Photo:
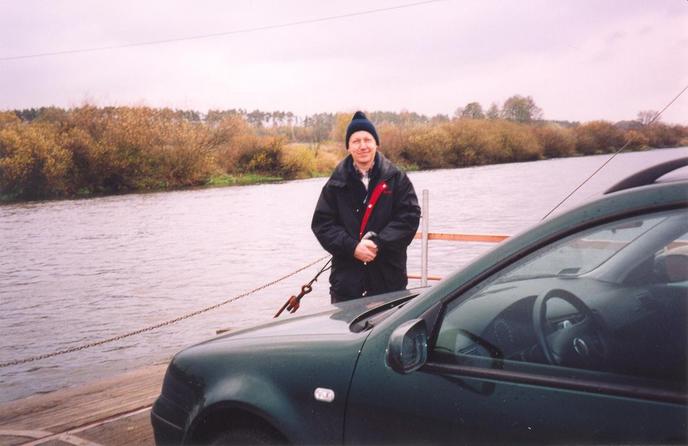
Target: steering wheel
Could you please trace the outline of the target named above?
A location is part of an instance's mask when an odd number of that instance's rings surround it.
[[[536,297],[533,309],[533,324],[538,342],[548,362],[553,365],[561,365],[574,367],[599,369],[603,367],[608,357],[609,351],[608,335],[604,324],[582,300],[570,292],[562,289],[553,289]],[[578,312],[575,322],[568,321],[561,324],[555,331],[551,332],[547,319],[547,302],[555,298],[562,299],[573,306]]]

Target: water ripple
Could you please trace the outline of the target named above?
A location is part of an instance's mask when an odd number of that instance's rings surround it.
[[[324,254],[310,230],[311,214],[325,178],[266,185],[106,197],[84,200],[54,201],[0,206],[0,303],[1,361],[28,357],[107,338],[151,325],[226,300],[299,268]],[[607,155],[556,160],[409,173],[417,191],[430,190],[430,231],[514,234],[534,224],[595,168],[607,159]],[[0,369],[0,402],[65,386],[168,358],[180,348],[213,336],[216,329],[230,327],[234,329],[269,321],[277,308],[317,271],[315,266],[285,282],[212,312],[121,341],[31,364]],[[657,161],[679,157],[686,149],[665,150],[621,155],[575,195],[566,208],[600,192],[635,170]],[[431,275],[447,275],[491,247],[485,244],[461,244],[432,241],[429,259]],[[327,275],[323,275],[299,313],[318,311],[328,305]],[[420,272],[420,244],[416,240],[409,249],[409,273]]]

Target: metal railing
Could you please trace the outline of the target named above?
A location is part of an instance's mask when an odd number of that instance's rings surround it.
[[[428,274],[428,253],[430,240],[440,240],[457,242],[484,243],[498,243],[510,237],[506,235],[482,234],[444,233],[433,233],[429,232],[429,191],[425,188],[422,192],[421,205],[421,230],[417,232],[414,239],[421,239],[421,274],[408,274],[408,279],[420,279],[422,288],[427,286],[428,280],[442,280],[441,276],[432,276]]]

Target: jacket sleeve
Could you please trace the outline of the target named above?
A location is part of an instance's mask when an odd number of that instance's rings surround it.
[[[312,220],[311,227],[314,234],[324,249],[333,255],[338,256],[353,257],[354,252],[358,242],[347,232],[338,215],[337,199],[331,187],[326,184],[323,189],[317,203]]]
[[[418,229],[421,213],[414,187],[408,178],[405,173],[401,173],[395,192],[395,201],[393,206],[392,217],[385,227],[379,232],[378,237],[381,249],[404,249],[411,243]]]

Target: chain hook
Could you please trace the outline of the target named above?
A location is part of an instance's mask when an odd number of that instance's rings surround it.
[[[296,296],[292,295],[282,306],[278,311],[273,318],[279,317],[284,310],[286,310],[291,313],[295,313],[300,307],[300,301],[304,296],[312,291],[312,287],[313,283],[317,281],[318,277],[324,272],[331,268],[330,264],[332,260],[331,257],[320,271],[306,284],[302,285],[300,293]]]

